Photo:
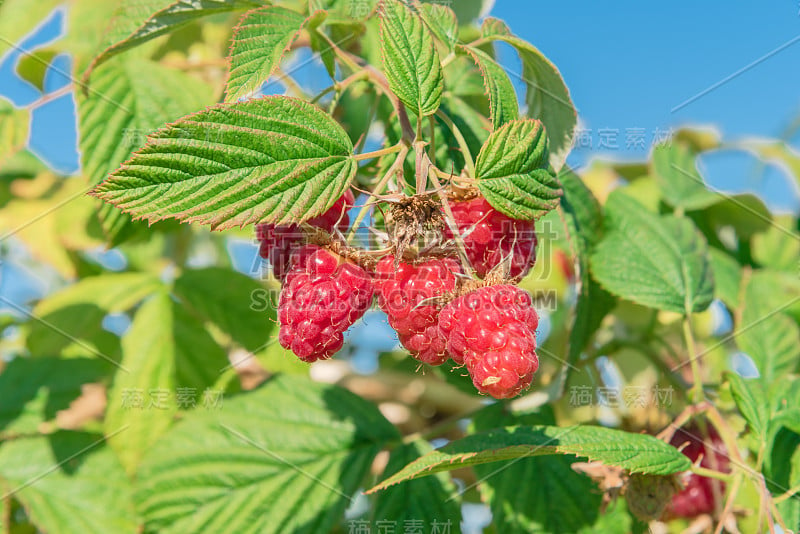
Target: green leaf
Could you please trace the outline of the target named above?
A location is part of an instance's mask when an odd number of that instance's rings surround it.
[[[788,423],[788,418],[784,418],[782,414],[800,412],[800,376],[794,375],[792,377],[782,380],[779,386],[774,391],[775,394],[771,400],[773,413],[775,414],[771,419],[771,424],[784,424],[796,433],[800,434],[800,417],[794,417],[792,421]]]
[[[443,77],[440,59],[431,34],[424,24],[417,11],[401,0],[382,0],[380,13],[381,49],[384,71],[393,93],[418,116],[425,116],[433,113],[439,108],[443,89]]]
[[[491,35],[491,39],[506,42],[516,49],[521,59],[523,70],[521,80],[527,84],[526,100],[528,117],[541,120],[545,125],[549,140],[551,165],[557,172],[562,167],[571,148],[572,139],[577,122],[577,114],[568,90],[557,68],[537,49],[527,42],[514,36],[502,35]]]
[[[775,289],[774,278],[766,273],[760,273],[752,276],[744,292],[742,307],[741,320],[736,329],[736,341],[740,349],[751,357],[760,373],[760,378],[767,392],[789,373],[797,368],[797,363],[800,358],[800,328],[796,322],[785,314],[788,305],[800,300],[800,295],[788,295],[793,299],[779,306],[771,292]]]
[[[537,425],[528,427],[509,427],[472,435],[452,442],[442,448],[427,454],[366,492],[373,493],[398,483],[418,478],[439,472],[499,461],[554,454],[571,454],[594,461],[599,461],[611,466],[618,466],[633,472],[664,475],[685,471],[690,468],[691,462],[676,449],[652,436],[625,432],[597,426],[582,426],[558,427]]]
[[[333,23],[345,25],[364,20],[372,14],[376,7],[378,0],[310,0],[308,3],[309,7],[309,11],[324,10],[328,12],[328,19]]]
[[[132,215],[152,222],[172,217],[183,222],[198,222],[222,229],[258,222],[282,224],[296,223],[316,216],[329,209],[348,187],[358,167],[352,155],[353,145],[344,130],[328,115],[313,105],[298,99],[274,96],[230,104],[219,104],[201,112],[187,116],[151,135],[146,146],[94,190],[93,194]]]
[[[446,90],[445,95],[445,99],[450,95],[463,99],[469,102],[470,106],[483,112],[488,115],[488,101],[486,98],[486,93],[484,79],[480,71],[475,65],[474,61],[468,57],[462,55],[458,56],[444,67],[444,77]]]
[[[112,362],[118,359],[119,341],[115,335],[101,328],[103,318],[110,313],[125,312],[162,285],[158,279],[149,274],[137,273],[120,273],[87,278],[45,298],[34,307],[32,315],[40,319],[31,323],[27,343],[33,356],[48,356],[76,351],[82,356],[91,354]]]
[[[44,83],[45,75],[50,66],[52,61],[59,52],[49,49],[43,49],[22,56],[17,63],[15,70],[18,76],[32,85],[40,92],[44,92]]]
[[[137,475],[136,502],[146,522],[146,531],[167,533],[190,532],[245,533],[294,532],[328,532],[339,519],[368,471],[376,454],[390,441],[399,437],[395,429],[372,404],[341,388],[294,377],[277,376],[258,389],[227,400],[219,411],[196,411],[191,413],[150,450]]]
[[[704,217],[712,229],[712,235],[716,236],[715,232],[726,226],[731,226],[740,242],[746,242],[756,235],[767,230],[772,223],[772,215],[769,209],[760,198],[752,194],[737,194],[739,195],[720,196],[718,202],[699,212],[693,212],[692,217]]]
[[[309,20],[294,11],[279,6],[269,6],[246,13],[234,30],[229,57],[230,66],[228,79],[226,83],[226,94],[225,101],[235,101],[258,90],[278,67],[284,55],[289,49]]]
[[[488,13],[488,12],[494,4],[494,0],[460,0],[458,1],[450,2],[459,22],[463,24],[469,23]],[[435,2],[438,0],[429,0]]]
[[[212,99],[211,87],[182,72],[166,68],[152,61],[129,58],[108,63],[96,71],[91,89],[87,97],[79,97],[78,106],[83,171],[92,186],[104,179],[137,149],[144,145],[147,136],[165,123],[170,122],[209,103]],[[106,238],[114,245],[119,243],[125,232],[130,229],[130,218],[109,206],[102,206],[98,212]]]
[[[94,59],[83,76],[83,82],[87,82],[93,70],[112,57],[157,37],[174,31],[204,17],[244,9],[263,6],[264,2],[256,0],[123,0],[112,20],[112,25],[105,41],[111,44]]]
[[[78,534],[135,533],[139,531],[132,504],[130,483],[112,451],[105,446],[102,435],[79,432],[62,431],[48,436],[13,440],[0,444],[0,493],[10,492],[24,507],[33,524],[42,532],[56,532],[60,534]],[[125,432],[124,427],[116,430],[121,434]]]
[[[508,76],[501,66],[494,61],[491,57],[479,49],[471,47],[462,47],[473,59],[480,70],[483,78],[490,106],[490,118],[495,130],[504,124],[518,118],[518,105],[515,90]]]
[[[557,206],[558,200],[562,193],[559,182],[548,169],[548,148],[547,139],[541,122],[534,120],[515,120],[507,123],[491,134],[481,149],[476,162],[476,177],[478,181],[478,188],[494,208],[511,217],[518,219],[532,220],[540,217]]]
[[[30,118],[27,110],[17,109],[9,102],[0,95],[0,164],[5,163],[10,157],[24,148],[27,143]]]
[[[70,408],[70,403],[82,394],[81,386],[88,383],[99,382],[109,374],[111,367],[100,360],[87,358],[35,358],[15,357],[0,373],[0,441],[6,436],[16,434],[30,434],[40,432],[42,423],[53,420],[59,411]]]
[[[652,157],[652,172],[659,184],[664,199],[673,206],[691,210],[703,209],[720,201],[721,197],[707,188],[705,183],[697,168],[696,160],[697,154],[686,145],[675,142],[655,146]]]
[[[455,13],[447,6],[439,4],[430,4],[426,3],[419,6],[419,13],[423,21],[436,38],[443,44],[448,52],[453,52],[458,39],[458,22]]]
[[[655,215],[649,212],[640,204],[620,191],[615,191],[609,196],[606,206],[608,232],[596,248],[591,258],[592,273],[604,288],[615,295],[645,306],[686,314],[705,310],[713,299],[714,285],[707,245],[704,238],[689,219]]]
[[[796,273],[798,268],[798,258],[800,258],[800,233],[791,228],[795,223],[793,216],[776,216],[766,231],[753,236],[752,247],[753,259],[763,266],[791,273]]]
[[[770,420],[770,411],[766,395],[760,382],[753,379],[746,380],[737,374],[728,372],[725,376],[730,385],[732,395],[740,412],[748,423],[754,434],[756,434],[760,441],[765,441],[767,430]]]
[[[566,223],[579,264],[580,288],[576,305],[575,316],[569,340],[568,362],[574,365],[578,360],[582,352],[608,312],[615,306],[616,300],[591,277],[589,267],[589,258],[594,246],[599,240],[603,222],[602,210],[597,200],[581,179],[567,167],[558,176],[564,190],[562,201]]]
[[[134,150],[143,146],[147,136],[165,123],[173,121],[190,112],[209,103],[213,97],[210,87],[179,71],[166,68],[150,60],[127,59],[109,63],[95,73],[92,88],[87,97],[79,99],[80,142],[84,172],[89,178],[91,184],[99,183],[115,168],[130,156]]]
[[[523,458],[499,466],[495,464],[476,465],[474,469],[479,482],[482,499],[490,505],[493,524],[504,533],[575,533],[592,526],[598,518],[602,497],[595,484],[590,478],[573,470],[571,466],[576,460],[573,456]],[[550,409],[545,407],[545,413],[519,415],[510,413],[506,405],[496,404],[480,411],[474,418],[475,431],[486,431],[497,427],[518,424],[554,424],[554,418]],[[527,485],[524,491],[520,491],[520,481],[535,481]]]
[[[511,31],[505,22],[494,17],[486,17],[481,26],[481,37],[486,38],[505,36],[510,36],[512,35]]]
[[[468,148],[473,157],[479,153],[481,147],[488,138],[490,125],[483,115],[470,107],[461,99],[455,96],[448,96],[443,99],[441,111],[449,117],[461,132],[466,142]],[[466,164],[458,142],[450,129],[440,117],[436,117],[437,135],[440,131],[443,139],[437,139],[436,163],[439,167],[455,174],[459,174]]]
[[[372,523],[377,525],[379,521],[389,521],[398,525],[407,524],[412,521],[420,521],[433,530],[435,522],[442,530],[448,524],[457,528],[461,521],[460,499],[457,493],[457,488],[448,474],[438,474],[433,476],[410,482],[408,486],[392,488],[377,495],[372,512]],[[427,442],[419,440],[403,445],[393,450],[388,463],[380,478],[388,478],[406,465],[433,450]]]
[[[162,292],[147,300],[136,313],[130,329],[124,336],[122,342],[122,369],[116,375],[113,387],[109,390],[105,427],[109,445],[114,449],[127,472],[133,476],[142,457],[169,427],[178,409],[193,407],[205,390],[214,384],[228,364],[227,356],[201,325],[167,294]],[[126,432],[113,435],[113,430],[125,426]]]
[[[780,495],[791,489],[797,488],[800,484],[800,434],[786,429],[779,429],[771,445],[767,450],[764,472],[767,487],[774,496]],[[785,522],[787,527],[795,531],[800,530],[800,494],[796,493],[791,497],[778,504],[778,508]]]
[[[737,309],[739,304],[739,296],[742,274],[741,266],[733,257],[722,251],[715,248],[710,248],[710,258],[715,281],[715,296],[732,309]]]
[[[281,373],[285,374],[309,376],[310,366],[298,358],[289,350],[282,347],[278,341],[277,337],[273,337],[262,349],[255,353],[256,358],[263,369],[271,374]]]
[[[229,269],[212,267],[212,268],[185,271],[175,282],[174,291],[188,306],[190,310],[205,320],[209,320],[241,346],[250,351],[257,351],[269,342],[275,324],[275,311],[271,308],[269,313],[253,309],[252,305],[257,297],[261,296],[266,290],[262,284],[245,275]]]

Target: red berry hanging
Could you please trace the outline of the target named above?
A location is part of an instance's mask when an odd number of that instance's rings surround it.
[[[682,453],[694,462],[702,456],[700,466],[720,472],[729,472],[729,459],[727,455],[727,449],[717,431],[711,426],[707,426],[707,439],[699,426],[694,423],[677,430],[670,442],[674,447],[679,447],[688,442]],[[684,480],[684,489],[675,495],[667,508],[666,517],[673,517],[692,518],[702,514],[709,514],[715,511],[715,494],[714,487],[716,483],[718,496],[723,496],[725,489],[724,483],[720,481],[690,473]]]
[[[291,350],[302,360],[309,362],[329,358],[342,348],[344,332],[367,311],[372,301],[373,287],[370,275],[361,267],[347,261],[326,249],[313,245],[306,245],[292,255],[290,269],[286,276],[281,292],[278,310],[278,318],[280,326],[279,341],[284,348]]]
[[[437,302],[437,298],[455,289],[460,268],[459,263],[451,258],[432,258],[416,263],[400,262],[396,269],[394,256],[385,256],[376,267],[378,303],[380,307],[387,315],[390,326],[395,329],[402,344],[417,360],[430,365],[440,365],[448,359],[444,339],[438,329],[437,320],[442,304]]]
[[[533,375],[538,368],[535,331],[538,326],[538,317],[528,293],[512,285],[496,285],[480,288],[455,299],[442,309],[439,315],[439,330],[447,340],[447,349],[456,363],[465,364],[475,386],[482,392],[496,398],[512,398],[530,385]]]
[[[260,243],[259,255],[263,258],[269,260],[275,277],[282,280],[286,274],[290,258],[294,250],[302,244],[304,234],[298,225],[286,225],[258,224],[256,228],[256,235]],[[335,229],[341,232],[346,231],[350,223],[347,211],[354,204],[355,200],[353,193],[349,190],[336,201],[332,207],[320,216],[310,219],[306,223],[332,233]]]
[[[483,277],[507,258],[511,260],[508,274],[509,278],[519,278],[528,273],[535,262],[537,240],[534,221],[529,221],[513,219],[494,209],[484,197],[478,197],[468,201],[452,202],[450,205],[455,221],[463,238],[467,256],[478,276]],[[452,232],[447,228],[446,233],[447,237],[452,238]]]

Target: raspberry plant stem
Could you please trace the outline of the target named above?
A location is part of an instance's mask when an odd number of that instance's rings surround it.
[[[395,145],[381,149],[376,151],[359,154],[355,154],[353,158],[357,161],[360,161],[377,158],[386,155],[397,153],[403,149],[405,145],[402,142]]]
[[[363,70],[367,73],[368,77],[376,86],[391,102],[398,116],[401,126],[403,134],[403,139],[410,144],[414,139],[414,131],[410,121],[405,107],[396,95],[391,91],[388,81],[383,73],[370,66],[366,66]]]
[[[424,194],[427,188],[428,176],[432,164],[425,151],[427,143],[418,139],[414,144],[415,152],[415,194]]]
[[[380,195],[386,187],[391,179],[404,162],[409,151],[409,147],[402,145],[395,160],[385,174],[373,189],[372,195]],[[354,240],[357,230],[371,207],[369,203],[365,203],[359,211],[352,225],[352,227],[347,237],[347,242],[350,243]]]
[[[436,162],[436,157],[435,128],[435,120],[433,116],[429,116],[429,156],[432,162]]]
[[[436,176],[436,172],[431,172],[429,177],[433,184],[442,204],[445,215],[445,220],[453,235],[456,243],[464,272],[465,275],[472,279],[475,275],[474,270],[466,252],[466,249],[459,229],[445,193],[441,185]],[[428,169],[434,169],[433,164]]]
[[[463,154],[466,168],[470,177],[475,177],[475,165],[467,143],[460,130],[446,114],[440,110],[437,110],[436,115],[438,117],[444,122],[451,131],[456,139]]]
[[[720,480],[726,482],[732,482],[734,478],[732,474],[726,473],[722,473],[718,471],[711,469],[704,468],[700,466],[694,466],[691,468],[691,472],[700,476]]]
[[[731,512],[734,503],[742,484],[744,477],[744,473],[739,473],[734,476],[733,482],[729,490],[725,505],[720,515],[718,523],[713,534],[720,534],[723,532],[725,519]]]
[[[359,62],[360,58],[342,49],[335,43],[323,32],[318,28],[317,30],[326,41],[342,62],[355,72],[365,72],[368,78],[372,80],[381,91],[385,95],[389,98],[398,114],[402,129],[404,139],[410,143],[413,139],[414,133],[409,121],[404,105],[400,101],[398,97],[392,92],[387,79],[383,73],[368,65],[362,66]]]
[[[296,97],[303,99],[307,99],[306,93],[293,77],[282,69],[278,68],[275,73],[277,81],[279,81],[285,85],[287,89],[287,95],[293,92]]]
[[[362,68],[354,59],[352,55],[343,50],[334,42],[330,38],[327,34],[318,27],[314,30],[328,43],[330,49],[334,51],[338,58],[351,69],[356,72],[362,69]]]
[[[338,82],[324,89],[319,93],[310,101],[312,104],[316,104],[323,97],[332,92],[343,92],[353,83],[357,81],[365,80],[369,77],[363,69]]]
[[[684,338],[687,348],[693,379],[693,384],[689,394],[689,399],[694,403],[698,403],[704,401],[704,394],[701,370],[698,362],[695,342],[691,327],[690,320],[691,316],[687,314],[682,321],[683,333]]]

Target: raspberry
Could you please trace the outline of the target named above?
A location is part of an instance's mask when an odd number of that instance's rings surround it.
[[[372,280],[364,269],[345,260],[332,252],[314,245],[306,245],[292,255],[290,268],[281,291],[278,309],[278,318],[280,326],[279,341],[284,348],[292,350],[301,360],[308,362],[329,358],[341,349],[343,342],[343,333],[366,312],[371,303],[373,292]]]
[[[270,261],[275,277],[281,280],[285,277],[292,252],[302,243],[303,234],[298,225],[288,225],[258,224],[256,228],[256,235],[260,243],[259,253],[261,257]],[[307,224],[320,228],[328,232],[332,232],[336,229],[342,232],[346,231],[349,225],[349,218],[347,211],[355,201],[353,193],[348,190],[343,196],[338,199],[330,209],[321,215],[306,221]]]
[[[717,432],[712,426],[708,425],[708,439],[703,440],[704,433],[697,424],[691,424],[686,427],[677,431],[670,442],[673,446],[678,447],[688,442],[682,453],[694,462],[702,455],[700,466],[718,471],[729,472],[729,461],[724,443]],[[714,484],[718,485],[718,495],[724,495],[725,488],[722,482],[690,473],[684,480],[684,489],[674,496],[667,509],[666,518],[693,518],[699,515],[712,513],[715,509],[715,499]]]
[[[479,277],[483,277],[510,256],[510,267],[508,275],[514,279],[526,275],[535,263],[535,254],[537,241],[534,222],[514,219],[509,217],[494,209],[485,198],[480,197],[467,201],[450,203],[455,221],[463,238],[467,256]],[[453,238],[449,228],[445,231],[448,238]]]
[[[538,368],[535,332],[538,325],[538,317],[527,292],[510,285],[496,285],[481,288],[455,299],[442,309],[439,316],[439,329],[447,341],[447,349],[455,363],[465,364],[477,390],[496,398],[512,398],[530,385],[533,375]]]
[[[635,473],[630,475],[625,490],[625,496],[629,511],[640,520],[648,522],[660,518],[671,499],[680,488],[674,476],[663,476]]]
[[[448,358],[445,348],[445,339],[441,336],[437,324],[437,318],[442,305],[430,301],[456,288],[457,274],[461,272],[458,262],[450,258],[430,259],[415,264],[400,262],[399,267],[395,270],[395,257],[386,255],[376,266],[378,303],[380,307],[388,316],[390,326],[395,329],[402,344],[417,360],[434,366],[443,364]]]

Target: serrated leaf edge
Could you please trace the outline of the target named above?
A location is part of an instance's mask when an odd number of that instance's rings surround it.
[[[175,215],[169,215],[155,216],[146,214],[134,215],[131,210],[119,207],[109,198],[112,192],[103,190],[103,186],[116,170],[128,165],[138,156],[141,151],[148,147],[157,139],[160,133],[166,132],[175,127],[182,121],[213,109],[237,105],[240,102],[224,102],[208,105],[203,109],[179,118],[175,121],[166,124],[147,136],[147,141],[143,147],[135,152],[124,162],[90,190],[86,194],[115,206],[123,212],[131,215],[133,221],[146,221],[149,227],[162,220],[174,219],[182,223],[196,223],[209,225],[212,231],[223,230],[237,227],[242,228],[250,224],[261,222],[261,218],[256,219],[251,216],[237,224],[227,220],[217,223],[209,219],[207,215],[190,216],[182,218]],[[307,101],[297,98],[280,95],[266,95],[261,97],[249,100],[249,102],[260,100],[285,99],[292,100],[302,104],[311,105]],[[276,221],[282,224],[292,221]]]
[[[258,8],[252,9],[244,13],[238,21],[232,32],[228,53],[225,61],[227,66],[227,72],[224,85],[225,89],[225,102],[235,102],[236,100],[230,100],[231,96],[230,86],[229,85],[231,76],[233,56],[233,49],[236,44],[238,35],[241,30],[242,25],[248,17],[258,12],[270,10],[282,6],[267,5]],[[288,43],[282,52],[280,60],[275,64],[269,72],[263,75],[266,82],[279,67],[281,63],[299,37],[302,32],[314,18],[323,15],[324,19],[328,14],[328,10],[317,10],[306,17],[299,27],[290,38]],[[237,100],[246,95],[237,96]],[[282,8],[291,11],[293,11],[287,8]]]

